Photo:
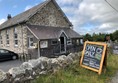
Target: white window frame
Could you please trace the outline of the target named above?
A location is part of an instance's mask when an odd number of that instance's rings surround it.
[[[67,41],[67,45],[72,45],[72,39],[68,39]]]
[[[29,44],[28,47],[30,48],[34,48],[34,44],[33,46],[30,45],[34,43],[34,40],[33,36],[29,36],[28,39]],[[31,41],[31,37],[33,40],[33,41]]]
[[[10,43],[9,38],[9,29],[7,29],[6,32],[6,44],[8,47]]]
[[[16,26],[14,29],[14,46],[17,47],[18,45],[18,36]],[[17,35],[17,38],[15,38],[15,35]],[[16,43],[17,40],[17,45]]]

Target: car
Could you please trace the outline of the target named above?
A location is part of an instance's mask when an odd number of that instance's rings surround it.
[[[18,54],[15,53],[11,51],[4,49],[0,49],[0,61],[9,60],[14,60],[18,59]]]

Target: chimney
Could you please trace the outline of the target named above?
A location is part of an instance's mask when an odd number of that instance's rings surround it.
[[[8,14],[7,18],[8,20],[12,18],[11,15],[12,14]]]

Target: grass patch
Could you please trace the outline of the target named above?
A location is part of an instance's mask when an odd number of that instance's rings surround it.
[[[100,74],[99,76],[97,73],[87,69],[80,67],[79,62],[77,63],[73,63],[73,65],[71,65],[68,67],[64,69],[58,71],[58,72],[51,74],[39,76],[40,77],[36,79],[32,82],[35,83],[106,83],[114,76],[118,69],[118,65],[117,67],[118,62],[117,57],[118,59],[118,55],[113,55],[109,54],[107,57],[107,65],[106,72],[102,72],[101,76]]]

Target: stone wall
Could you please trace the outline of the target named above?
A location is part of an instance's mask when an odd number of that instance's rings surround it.
[[[27,52],[26,48],[27,50],[27,30],[25,26],[18,25],[16,26],[2,30],[1,32],[2,40],[3,44],[2,45],[0,41],[0,48],[7,49],[13,51],[17,53],[22,53],[23,52],[23,48],[24,48],[24,52]],[[14,37],[14,28],[16,28],[18,36],[18,46],[15,46]],[[9,45],[6,44],[7,40],[6,42],[6,30],[9,30]]]
[[[59,9],[58,10],[56,6],[55,8],[55,4],[54,6],[53,2],[50,2],[37,13],[32,17],[29,19],[28,23],[38,25],[48,26],[63,27],[70,27],[68,21],[67,23],[67,19],[66,21],[65,18],[62,14]]]
[[[62,69],[66,67],[76,61],[77,62],[79,62],[80,57],[79,53],[71,53],[67,56],[63,55],[58,57],[59,58],[51,58],[41,57],[37,59],[30,60],[27,62],[22,63],[20,66],[21,67],[14,67],[8,70],[10,71],[7,72],[3,72],[5,71],[0,70],[0,83],[32,83],[32,80],[38,77],[40,77],[40,75],[44,74],[53,73],[59,70],[60,69]]]

